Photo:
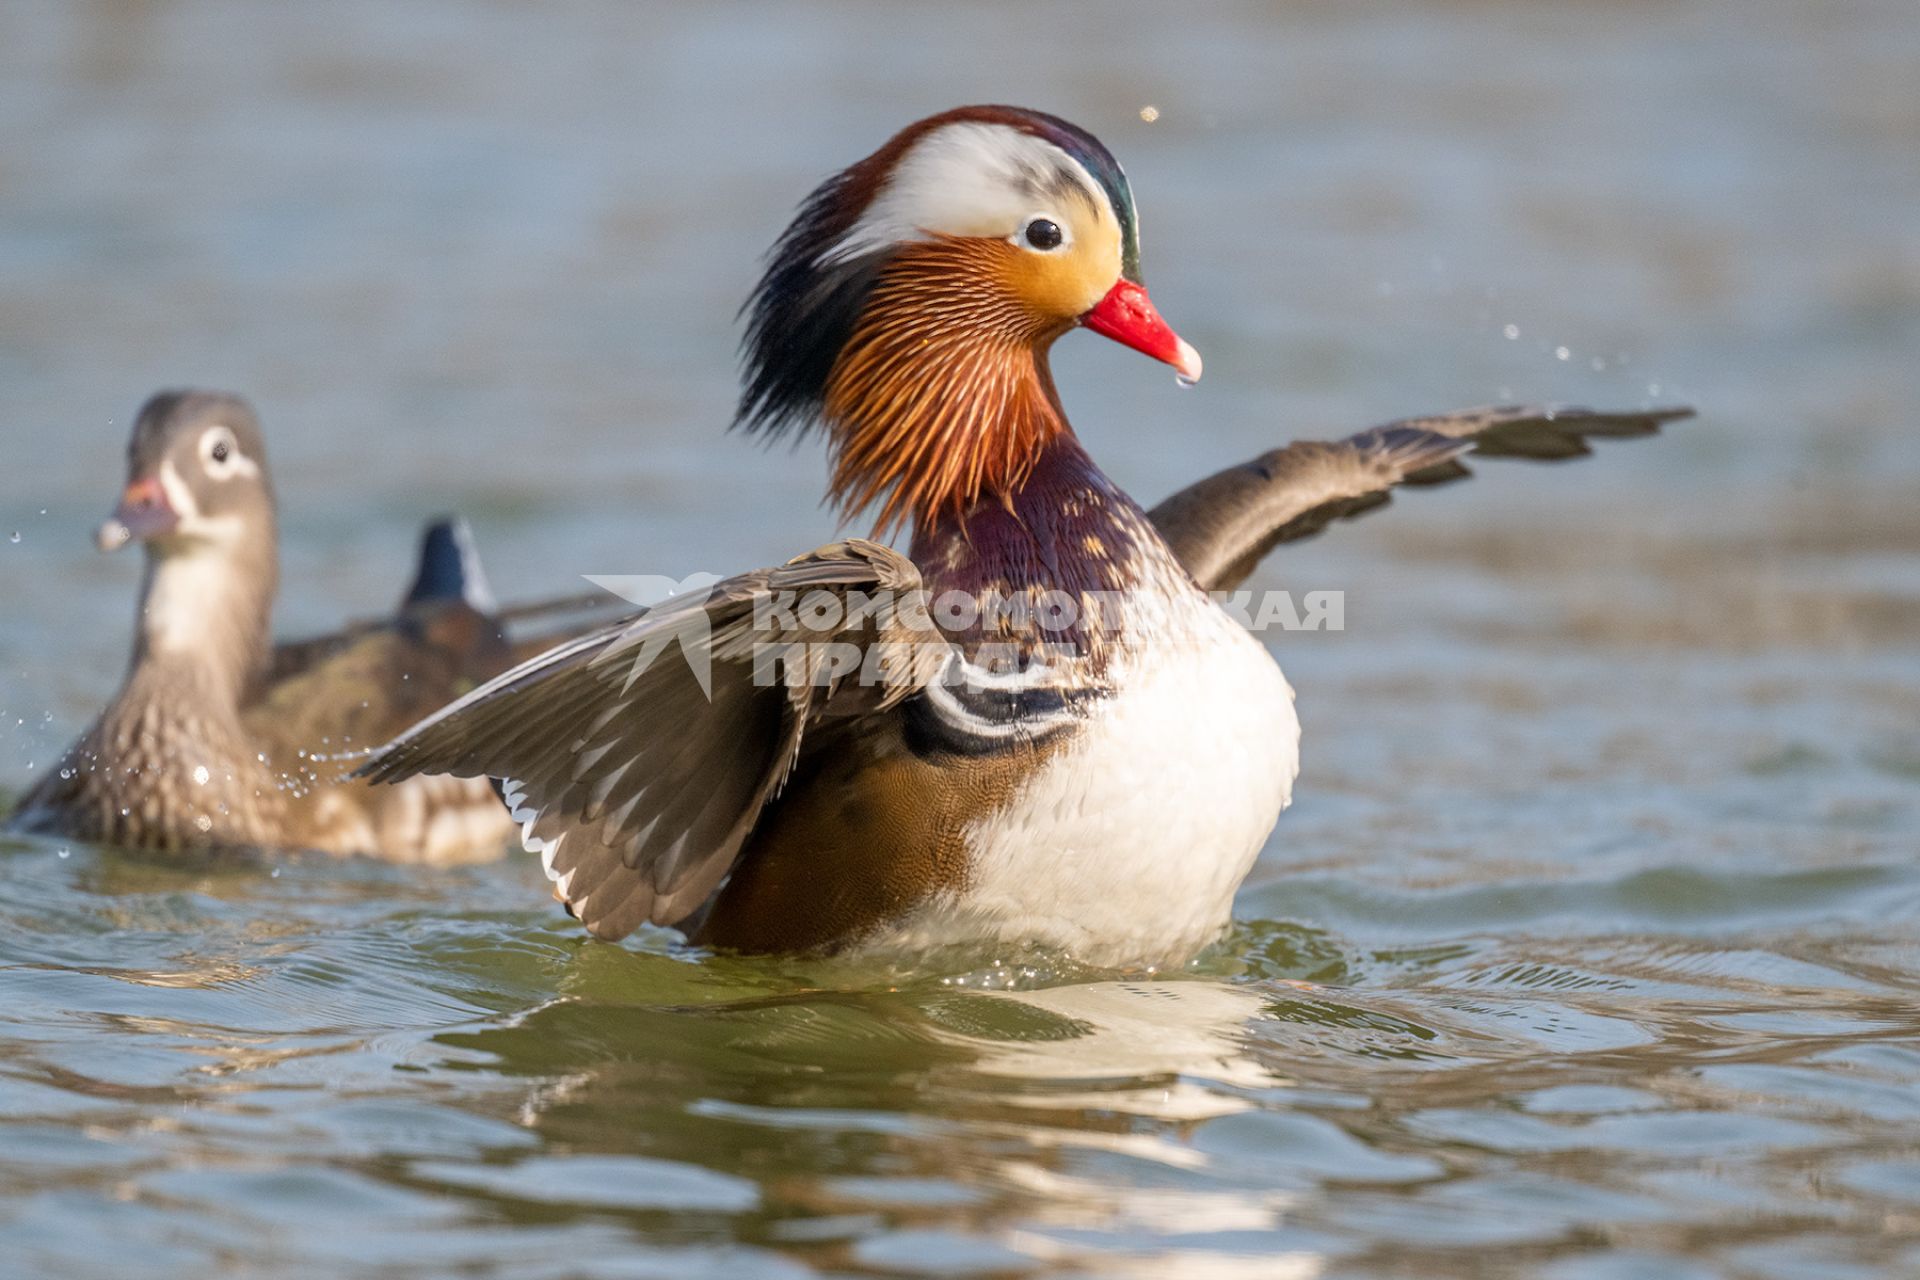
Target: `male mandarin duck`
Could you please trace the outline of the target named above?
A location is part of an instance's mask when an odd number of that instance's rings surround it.
[[[226,392],[186,391],[156,394],[139,412],[128,448],[129,474],[120,505],[99,532],[103,551],[139,540],[147,558],[132,656],[122,688],[96,722],[22,801],[12,821],[16,829],[145,849],[298,848],[437,864],[497,856],[511,840],[512,826],[485,782],[425,777],[394,791],[339,781],[330,757],[346,747],[376,743],[537,650],[516,650],[505,640],[463,521],[438,520],[426,532],[415,582],[396,617],[311,640],[274,646],[268,624],[277,584],[276,509],[259,421],[247,402]]]
[[[1270,547],[1384,501],[1393,484],[1457,478],[1463,451],[1552,459],[1587,452],[1583,437],[1644,435],[1683,410],[1623,414],[1497,409],[1391,424],[1336,443],[1297,444],[1204,480],[1148,513],[1103,475],[1070,427],[1047,365],[1052,342],[1081,325],[1200,377],[1200,356],[1161,319],[1141,282],[1136,208],[1121,166],[1087,131],[1039,111],[966,107],[920,121],[814,191],[777,243],[750,306],[740,424],[765,433],[823,428],[832,452],[831,495],[846,513],[878,507],[877,535],[909,527],[910,554],[853,538],[683,598],[559,648],[479,688],[376,753],[361,772],[386,782],[437,773],[495,777],[563,902],[598,937],[619,938],[645,922],[683,926],[697,943],[735,950],[916,950],[952,943],[1041,944],[1102,966],[1179,963],[1225,930],[1233,896],[1291,795],[1299,733],[1291,690],[1268,651],[1207,594],[1239,583]]]

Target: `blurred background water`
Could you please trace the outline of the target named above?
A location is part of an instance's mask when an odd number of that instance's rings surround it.
[[[771,562],[829,538],[817,449],[767,453],[729,435],[736,309],[796,199],[910,119],[962,101],[1009,100],[1061,112],[1102,136],[1133,175],[1155,299],[1209,364],[1199,390],[1107,343],[1064,341],[1056,365],[1074,422],[1113,475],[1144,500],[1283,440],[1491,399],[1696,403],[1701,420],[1565,468],[1504,463],[1272,559],[1258,585],[1347,591],[1346,632],[1270,636],[1301,696],[1305,771],[1223,943],[1186,974],[879,973],[844,964],[715,961],[653,936],[622,948],[583,942],[523,859],[444,873],[310,859],[175,865],[48,841],[0,843],[0,1273],[26,1275],[972,1276],[1836,1277],[1920,1272],[1920,139],[1920,29],[1910,0],[1147,4],[329,4],[12,0],[0,28],[0,790],[24,787],[111,693],[124,662],[137,568],[87,542],[117,492],[130,414],[158,386],[197,382],[245,391],[263,411],[283,507],[284,633],[379,610],[401,589],[417,522],[442,508],[468,513],[503,596],[574,590],[580,573],[716,573]]]

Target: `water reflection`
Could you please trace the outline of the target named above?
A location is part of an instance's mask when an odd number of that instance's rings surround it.
[[[490,1070],[537,1078],[515,1113],[548,1147],[753,1171],[769,1196],[753,1233],[825,1266],[851,1242],[862,1265],[877,1265],[916,1231],[996,1240],[1017,1272],[1075,1258],[1074,1232],[1272,1233],[1291,1198],[1281,1191],[1229,1185],[1209,1172],[1211,1157],[1191,1139],[1200,1122],[1249,1110],[1263,1091],[1285,1088],[1287,1080],[1250,1053],[1247,1026],[1262,1017],[1269,997],[1259,988],[1208,981],[1104,981],[1020,991],[958,991],[934,978],[894,992],[739,993],[662,1005],[610,1004],[601,992],[643,981],[631,974],[582,976],[569,996],[501,1026],[443,1037],[447,1044],[484,1053]],[[1117,1199],[1100,1167],[1117,1161],[1147,1180]],[[489,1194],[547,1198],[505,1171],[488,1181]],[[677,960],[627,957],[677,989]],[[876,1212],[885,1217],[884,1243],[871,1230]]]
[[[711,1270],[1088,1275],[1308,1275],[1412,1268],[1428,1275],[1476,1275],[1487,1248],[1541,1263],[1586,1256],[1596,1221],[1704,1258],[1741,1250],[1757,1213],[1777,1232],[1852,1230],[1910,1192],[1909,1127],[1920,1110],[1920,1022],[1887,934],[1812,926],[1855,889],[1846,873],[1799,883],[1800,922],[1771,914],[1721,941],[1604,928],[1531,935],[1525,922],[1399,947],[1273,920],[1252,922],[1193,973],[1156,977],[1045,973],[1047,958],[942,975],[837,963],[714,959],[655,936],[635,950],[585,942],[546,912],[518,910],[531,868],[478,870],[436,911],[395,900],[392,868],[303,862],[129,889],[114,856],[21,846],[10,853],[0,909],[16,928],[48,897],[65,903],[66,957],[0,951],[9,1002],[0,1037],[0,1109],[15,1230],[89,1213],[123,1231],[165,1221],[184,1258],[285,1238],[338,1266],[397,1256],[612,1276],[636,1240],[661,1264]],[[1406,909],[1395,896],[1349,889],[1348,910],[1383,920]],[[285,895],[270,931],[242,887],[251,874]],[[1914,890],[1916,872],[1879,871],[1871,884],[1880,901]],[[1566,905],[1532,887],[1533,918],[1560,919]],[[1633,877],[1581,890],[1604,901],[1635,893]],[[1800,1190],[1811,1169],[1834,1193],[1810,1201]],[[43,1257],[85,1261],[79,1242]]]
[[[1673,948],[1587,983],[1543,982],[1540,966],[1459,967],[1404,991],[1321,987],[1295,980],[1108,980],[1020,991],[956,992],[936,981],[889,992],[716,992],[709,968],[669,977],[678,959],[628,957],[681,999],[639,1006],[607,996],[649,980],[636,973],[582,975],[569,996],[501,1026],[442,1038],[482,1054],[489,1070],[535,1078],[515,1113],[551,1149],[752,1171],[764,1194],[731,1229],[825,1267],[894,1256],[874,1243],[900,1234],[992,1242],[1010,1252],[992,1271],[1082,1266],[1097,1274],[1149,1274],[1175,1240],[1182,1258],[1212,1259],[1195,1274],[1250,1275],[1256,1258],[1306,1276],[1371,1232],[1381,1213],[1430,1226],[1432,1246],[1531,1241],[1550,1251],[1577,1247],[1580,1224],[1597,1211],[1621,1222],[1713,1220],[1721,1206],[1712,1179],[1674,1183],[1704,1155],[1763,1184],[1774,1161],[1807,1149],[1873,1141],[1848,1087],[1807,1059],[1913,1038],[1920,1024],[1900,1000],[1774,951]],[[1823,1025],[1796,1013],[1769,1028],[1782,989],[1721,990],[1716,1007],[1672,1000],[1673,977],[1720,967],[1747,975],[1792,970],[1808,992],[1851,996]],[[509,1169],[486,1176],[487,1194],[552,1202],[558,1195],[544,1179],[522,1194]],[[1771,1114],[1750,1115],[1746,1099],[1764,1085]],[[1632,939],[1610,939],[1606,955],[1634,955]]]

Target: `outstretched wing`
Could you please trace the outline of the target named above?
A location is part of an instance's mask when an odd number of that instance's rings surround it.
[[[529,849],[540,853],[560,896],[595,935],[617,939],[646,921],[674,924],[698,907],[724,879],[768,799],[776,793],[796,758],[806,729],[833,700],[835,716],[881,711],[934,679],[950,650],[925,616],[918,572],[906,558],[876,543],[849,539],[772,569],[744,574],[579,638],[508,672],[419,724],[376,753],[359,772],[379,782],[430,772],[498,778]]]
[[[1444,483],[1471,475],[1460,459],[1463,454],[1554,461],[1587,455],[1591,438],[1636,438],[1656,433],[1662,424],[1692,416],[1691,408],[1675,407],[1607,413],[1574,407],[1496,406],[1387,423],[1336,442],[1303,441],[1275,450],[1197,482],[1160,503],[1149,516],[1174,553],[1204,589],[1227,590],[1239,584],[1275,545],[1315,535],[1334,520],[1352,517],[1387,503],[1394,486]]]

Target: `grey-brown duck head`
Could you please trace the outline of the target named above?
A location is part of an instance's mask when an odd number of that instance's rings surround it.
[[[272,598],[277,584],[277,536],[274,498],[259,420],[250,405],[239,396],[218,391],[182,390],[157,393],[140,409],[129,443],[127,479],[119,504],[97,533],[98,546],[108,552],[138,540],[147,552],[147,568],[134,661],[161,654],[192,656],[232,670],[249,671],[264,657]]]
[[[260,424],[250,405],[235,394],[206,391],[172,391],[155,394],[140,410],[128,447],[128,476],[119,506],[97,532],[100,550],[112,551],[136,539],[163,553],[193,542],[274,541],[274,503]]]

